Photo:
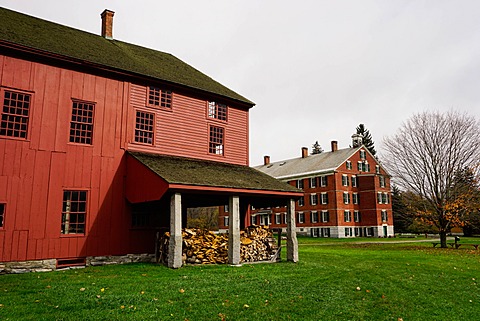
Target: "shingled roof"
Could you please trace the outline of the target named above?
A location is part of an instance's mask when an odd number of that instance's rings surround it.
[[[59,58],[67,58],[83,64],[85,63],[114,71],[130,74],[136,76],[150,77],[159,80],[222,96],[253,106],[254,103],[217,82],[208,76],[170,54],[112,39],[107,39],[101,36],[40,19],[3,8],[0,8],[0,46],[25,47],[38,53],[45,54]]]
[[[180,157],[151,154],[136,152],[127,152],[132,156],[146,166],[156,174],[162,178],[169,184],[192,185],[196,186],[215,187],[255,190],[302,193],[302,191],[286,183],[280,181],[251,167],[203,160]]]
[[[325,173],[334,171],[350,157],[359,150],[365,147],[359,146],[361,147],[340,149],[333,152],[325,152],[313,155],[303,158],[301,157],[272,163],[265,165],[256,166],[255,168],[269,175],[278,179],[286,179],[300,177],[315,174]]]

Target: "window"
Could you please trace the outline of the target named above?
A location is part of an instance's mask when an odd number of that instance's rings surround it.
[[[382,222],[387,222],[388,219],[388,215],[386,210],[382,210],[381,212],[381,216]]]
[[[363,160],[367,159],[366,158],[366,154],[365,150],[360,150],[360,158]]]
[[[330,237],[330,228],[322,228],[320,229],[321,235],[321,237]]]
[[[354,210],[354,221],[357,222],[361,222],[361,214],[360,212],[356,210],[355,212]]]
[[[215,126],[210,126],[210,132],[209,149],[209,153],[219,155],[223,155],[224,153],[224,128]]]
[[[388,200],[388,195],[387,193],[383,193],[382,196],[382,202],[383,204],[387,204],[389,203]]]
[[[132,221],[131,223],[132,227],[148,227],[150,224],[150,213],[153,209],[147,204],[149,203],[141,203],[137,204],[132,204],[132,211],[131,209],[132,217]]]
[[[72,113],[70,127],[70,136],[69,141],[75,143],[85,144],[92,145],[93,130],[94,104],[90,103],[77,101],[73,101]]]
[[[298,206],[304,206],[304,197],[302,196],[303,197],[299,198],[298,202]]]
[[[275,224],[281,224],[281,214],[276,214],[275,217]]]
[[[31,102],[31,95],[23,93],[5,90],[1,117],[0,130],[0,136],[16,137],[26,139],[27,137],[29,114]]]
[[[349,210],[345,210],[344,213],[344,222],[351,222],[351,214]]]
[[[350,160],[347,160],[346,163],[346,168],[347,170],[351,170],[352,168],[352,164]]]
[[[312,228],[310,229],[311,233],[311,237],[318,237],[319,235],[319,228]]]
[[[148,90],[148,106],[155,107],[171,108],[172,102],[172,91],[152,86],[150,86]]]
[[[311,194],[310,197],[310,205],[317,205],[318,197],[317,199],[317,194]]]
[[[353,204],[359,204],[359,197],[358,193],[353,193],[352,196],[352,200]]]
[[[230,226],[229,225],[229,216],[224,216],[223,221],[224,219],[224,224],[222,224],[226,227]]]
[[[252,214],[251,219],[251,225],[256,225],[256,216],[253,216]]]
[[[327,180],[327,176],[320,176],[319,179],[319,184],[322,188],[323,187],[327,186],[328,181]]]
[[[66,190],[63,194],[62,220],[61,229],[61,234],[85,234],[85,223],[87,211],[87,191]]]
[[[0,203],[0,228],[1,230],[4,226],[5,210],[5,204]]]
[[[227,119],[227,107],[225,104],[221,104],[211,101],[213,102],[208,102],[208,118],[212,118],[217,119],[222,121],[226,121]]]
[[[353,236],[352,233],[352,228],[345,228],[345,235],[346,237]]]
[[[299,212],[298,215],[298,223],[304,223],[305,219],[304,213],[303,212]]]
[[[325,211],[322,211],[321,216],[322,214],[322,222],[329,222],[329,212],[327,210],[323,210]]]
[[[313,177],[309,179],[310,184],[310,188],[315,188],[316,186],[317,178],[315,177]]]
[[[351,183],[352,187],[357,187],[358,183],[357,181],[357,177],[356,176],[352,176],[351,179]]]
[[[381,188],[385,187],[385,177],[383,176],[379,176],[379,183],[380,187],[383,187]]]
[[[358,171],[365,172],[369,172],[370,170],[370,166],[367,161],[360,161],[357,163]]]
[[[299,179],[301,180],[297,180],[296,186],[297,188],[302,189],[304,188],[304,184],[303,179]]]
[[[135,142],[143,143],[148,144],[153,144],[154,130],[154,115],[155,114],[141,111],[136,111],[135,139],[134,137]]]
[[[227,213],[229,212],[229,205],[224,205],[224,212]]]
[[[377,193],[377,198],[378,204],[382,204],[382,193],[380,192]]]
[[[318,221],[318,212],[314,211],[312,211],[311,214],[311,223],[317,223]]]
[[[342,185],[345,186],[349,186],[349,182],[348,177],[347,175],[342,175]]]
[[[284,224],[287,224],[287,214],[285,213],[283,213],[284,220]]]
[[[380,167],[381,166],[377,165],[375,167],[376,174],[380,174]]]
[[[349,204],[350,202],[350,194],[348,192],[344,192],[343,194],[343,198],[344,204]]]
[[[328,194],[326,193],[321,193],[321,204],[328,204]]]

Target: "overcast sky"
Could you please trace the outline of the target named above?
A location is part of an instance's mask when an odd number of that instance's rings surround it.
[[[273,161],[298,157],[302,146],[309,147],[317,140],[326,151],[330,150],[330,140],[338,140],[339,148],[348,147],[357,124],[363,123],[370,131],[381,154],[383,138],[394,134],[402,122],[417,112],[428,110],[461,110],[480,118],[480,0],[412,0],[297,0],[203,0],[168,1],[140,0],[133,1],[71,0],[0,0],[0,6],[93,33],[100,33],[100,13],[106,8],[115,11],[113,38],[173,54],[226,86],[256,103],[250,114],[250,165],[263,163],[263,155],[270,155]]]

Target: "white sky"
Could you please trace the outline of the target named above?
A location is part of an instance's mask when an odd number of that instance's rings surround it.
[[[310,148],[317,139],[325,150],[330,150],[330,140],[338,140],[340,149],[348,146],[357,125],[362,122],[370,131],[381,154],[383,137],[394,134],[403,121],[416,112],[427,110],[461,110],[480,118],[480,0],[300,0],[296,1],[276,0],[188,0],[166,1],[142,0],[133,1],[73,0],[0,0],[0,6],[97,34],[100,30],[100,13],[106,8],[114,11],[114,38],[172,54],[257,104],[250,112],[250,163],[255,166],[263,162],[263,155],[270,155],[273,161],[298,157],[302,146]]]

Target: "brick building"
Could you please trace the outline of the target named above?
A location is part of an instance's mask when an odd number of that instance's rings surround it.
[[[304,196],[296,202],[296,219],[297,233],[305,234],[315,237],[334,237],[338,238],[351,237],[389,237],[394,235],[390,188],[390,179],[388,174],[378,161],[361,143],[360,135],[354,135],[351,148],[338,149],[336,140],[331,142],[331,151],[309,156],[307,148],[302,148],[301,157],[277,162],[270,162],[270,156],[264,156],[264,164],[255,168],[304,191]],[[285,207],[269,207],[252,209],[251,224],[268,225],[272,228],[285,228]],[[228,219],[223,214],[227,208],[220,210],[220,226],[223,230],[228,224]]]

